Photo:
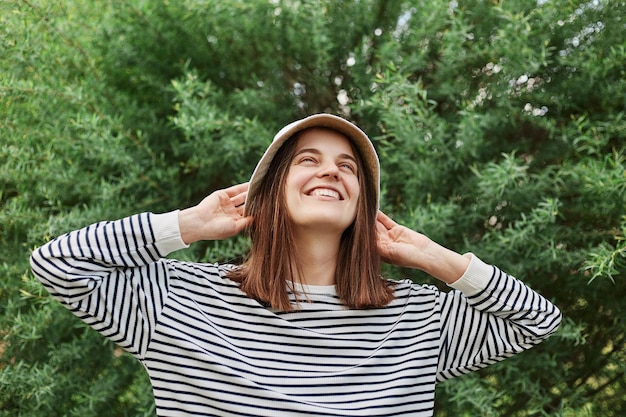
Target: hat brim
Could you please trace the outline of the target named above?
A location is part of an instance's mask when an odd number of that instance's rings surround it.
[[[375,182],[376,196],[376,201],[379,202],[380,186],[380,169],[379,160],[375,149],[369,137],[357,126],[344,118],[330,114],[315,114],[288,124],[279,131],[259,161],[249,181],[249,187],[244,210],[244,215],[250,215],[251,203],[257,198],[260,186],[277,152],[287,140],[297,133],[308,128],[320,127],[333,129],[345,135],[355,146],[363,160],[363,164],[368,173],[369,180]]]

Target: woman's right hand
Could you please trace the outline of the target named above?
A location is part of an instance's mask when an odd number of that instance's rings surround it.
[[[187,244],[202,240],[220,240],[235,236],[251,224],[252,220],[250,216],[244,217],[244,204],[246,199],[249,183],[243,183],[224,189],[216,191],[205,197],[198,205],[179,211],[179,223],[182,240]]]

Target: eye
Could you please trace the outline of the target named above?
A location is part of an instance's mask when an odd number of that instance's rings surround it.
[[[356,166],[353,164],[349,162],[341,162],[339,165],[340,168],[346,170],[347,170],[352,173],[356,173]]]
[[[317,162],[315,158],[311,156],[302,156],[298,161],[298,163],[303,164],[314,164]]]

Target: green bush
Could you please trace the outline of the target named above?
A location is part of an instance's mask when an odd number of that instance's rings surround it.
[[[150,416],[155,414],[148,380],[137,362],[78,321],[47,295],[28,270],[29,251],[59,234],[98,220],[117,218],[140,211],[160,212],[192,205],[214,189],[246,180],[275,131],[293,119],[322,110],[348,116],[369,132],[382,158],[382,208],[399,221],[458,251],[472,251],[527,282],[559,305],[566,319],[556,335],[530,352],[438,386],[436,416],[622,416],[626,411],[624,280],[626,268],[626,72],[625,5],[623,1],[456,2],[436,1],[283,2],[279,1],[117,2],[23,0],[0,3],[0,164],[0,416]],[[204,242],[174,255],[180,258],[217,261],[237,259],[246,250],[247,240],[240,238],[224,242]],[[386,275],[432,282],[424,273],[387,268]]]

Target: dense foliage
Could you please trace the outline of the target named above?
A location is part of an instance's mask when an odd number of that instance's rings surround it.
[[[83,325],[48,296],[29,271],[29,251],[58,234],[99,220],[116,218],[142,211],[160,212],[192,205],[212,190],[246,180],[267,143],[279,127],[296,118],[323,110],[347,116],[370,133],[379,151],[383,170],[383,209],[399,221],[458,251],[472,251],[524,280],[558,304],[566,316],[559,333],[537,348],[480,372],[439,385],[436,416],[622,416],[626,414],[626,285],[626,3],[621,0],[464,1],[418,0],[305,1],[289,0],[219,0],[156,2],[13,0],[0,5],[0,416],[154,416],[150,386],[138,362]],[[196,245],[174,257],[217,261],[238,258],[247,247],[243,238]],[[387,268],[386,275],[431,282],[424,274]]]

